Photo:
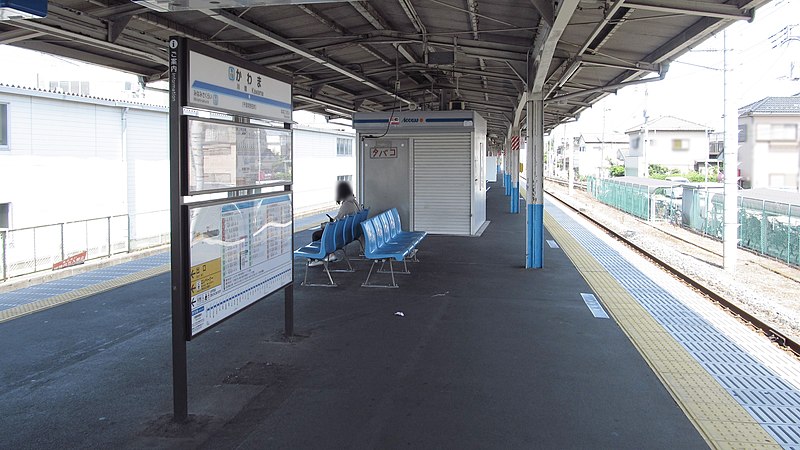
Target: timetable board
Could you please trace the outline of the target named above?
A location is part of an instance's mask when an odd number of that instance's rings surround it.
[[[292,204],[290,195],[282,195],[189,208],[190,264],[190,329],[192,337],[292,282]]]

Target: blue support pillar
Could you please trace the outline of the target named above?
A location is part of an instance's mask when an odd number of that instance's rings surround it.
[[[543,243],[544,239],[543,220],[544,209],[542,204],[527,204],[527,219],[526,221],[528,229],[526,235],[526,268],[541,268],[543,265]]]

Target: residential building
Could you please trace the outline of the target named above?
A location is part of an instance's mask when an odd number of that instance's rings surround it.
[[[790,97],[767,97],[739,109],[739,168],[741,183],[744,188],[771,188],[796,190],[800,189],[800,141],[798,137],[798,128],[800,124],[800,93]]]
[[[623,156],[627,151],[629,147],[629,140],[625,134],[615,133],[582,133],[578,138],[575,155],[575,163],[578,174],[581,177],[591,176],[603,178],[609,176],[610,165],[621,163]]]
[[[628,152],[625,156],[625,168],[627,176],[647,176],[649,166],[655,164],[660,165],[683,172],[695,170],[699,164],[704,162],[708,159],[709,151],[709,127],[673,116],[662,116],[646,123],[635,126],[626,131],[630,144]]]

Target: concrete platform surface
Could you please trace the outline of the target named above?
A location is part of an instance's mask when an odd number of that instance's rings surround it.
[[[594,318],[579,294],[592,292],[561,250],[546,247],[544,270],[524,270],[524,214],[508,215],[508,200],[497,187],[489,191],[488,219],[492,222],[480,238],[431,236],[423,243],[411,275],[399,275],[397,290],[362,289],[368,263],[358,262],[356,274],[334,274],[339,289],[295,287],[296,329],[301,336],[292,343],[282,341],[283,295],[272,296],[189,343],[190,411],[196,415],[194,428],[176,429],[158,420],[171,412],[169,277],[162,275],[0,325],[0,417],[0,448],[362,448],[632,448],[706,448],[705,443],[614,320]],[[295,279],[302,280],[302,261],[297,261]],[[296,242],[306,241],[310,232],[299,233]]]

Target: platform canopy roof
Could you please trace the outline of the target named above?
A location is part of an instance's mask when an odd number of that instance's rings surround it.
[[[306,0],[49,0],[49,15],[45,19],[0,21],[0,43],[56,54],[140,74],[146,82],[166,78],[168,37],[175,35],[185,36],[294,77],[295,108],[335,115],[357,111],[389,111],[396,108],[448,109],[451,101],[462,101],[488,119],[490,134],[501,140],[514,125],[523,125],[526,92],[541,92],[545,97],[544,121],[546,131],[573,117],[604,96],[633,81],[665,74],[668,63],[734,21],[752,19],[755,9],[769,0],[584,0],[379,0],[339,2]]]

